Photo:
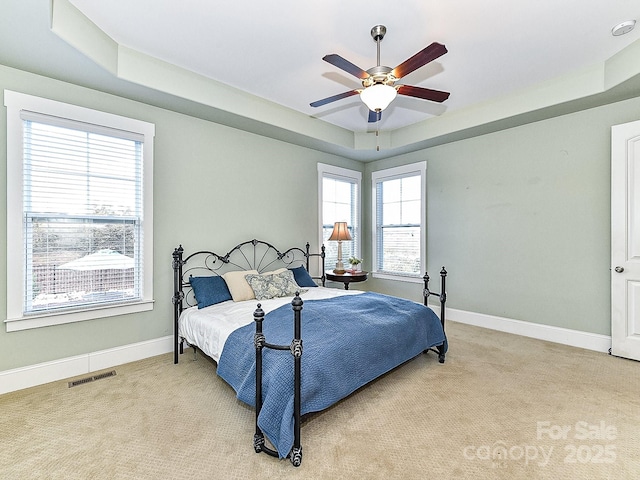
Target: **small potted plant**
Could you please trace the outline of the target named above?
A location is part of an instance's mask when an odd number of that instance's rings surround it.
[[[352,256],[348,260],[351,266],[351,272],[354,273],[358,271],[360,267],[358,266],[361,264],[362,260],[356,257]]]

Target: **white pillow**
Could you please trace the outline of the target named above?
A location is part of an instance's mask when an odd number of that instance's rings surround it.
[[[284,272],[288,270],[287,268],[283,267],[284,268],[280,268],[273,271],[270,271],[262,273],[261,275],[270,275],[279,274]]]
[[[255,295],[253,290],[247,281],[245,276],[249,274],[258,274],[258,270],[251,270],[247,271],[233,271],[225,273],[222,276],[228,287],[234,302],[255,299]]]

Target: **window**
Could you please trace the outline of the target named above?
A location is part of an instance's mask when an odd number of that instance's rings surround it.
[[[426,246],[426,162],[393,168],[372,173],[372,188],[374,228],[373,236],[374,256],[374,274],[382,277],[386,275],[420,279],[425,270]]]
[[[353,241],[342,242],[342,253],[343,263],[347,264],[346,260],[352,256],[360,258],[360,236],[360,203],[361,173],[351,170],[318,163],[319,179],[319,203],[320,209],[319,216],[321,223],[321,236],[320,241],[326,248],[325,266],[328,270],[334,268],[337,261],[337,242],[328,240],[333,230],[334,222],[339,221],[346,221]]]
[[[8,183],[7,242],[8,280],[7,331],[18,330],[152,309],[152,164],[154,125],[144,122],[5,90],[5,104],[7,108],[7,163]]]

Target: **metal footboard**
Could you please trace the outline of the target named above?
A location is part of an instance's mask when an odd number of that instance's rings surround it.
[[[267,343],[262,328],[262,324],[265,314],[259,303],[254,313],[255,329],[254,342],[256,353],[256,392],[255,407],[256,415],[254,441],[254,450],[258,453],[262,452],[275,457],[279,457],[279,453],[265,445],[264,435],[258,424],[258,419],[262,406],[262,355],[264,347],[276,350],[289,350],[294,358],[294,441],[292,449],[288,456],[292,464],[297,467],[301,465],[302,457],[300,426],[301,422],[301,358],[302,354],[301,323],[301,311],[303,307],[303,302],[297,291],[292,303],[292,308],[294,312],[294,337],[290,345],[276,345]]]
[[[428,302],[429,296],[434,295],[439,296],[440,304],[440,319],[444,333],[445,329],[445,315],[446,293],[446,280],[447,272],[444,266],[443,266],[440,272],[441,280],[441,293],[431,292],[429,288],[429,282],[430,278],[427,272],[423,277],[424,283],[424,289],[423,293],[424,301],[424,305],[428,307]],[[444,363],[446,350],[445,349],[445,343],[436,347],[438,351],[430,349],[438,354],[439,363]]]

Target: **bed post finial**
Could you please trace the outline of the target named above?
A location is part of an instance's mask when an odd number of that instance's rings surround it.
[[[300,291],[296,291],[294,297],[292,301],[292,304],[294,311],[301,310],[303,303],[303,302],[300,296]]]
[[[172,255],[173,257],[173,269],[176,270],[182,263],[182,255],[184,251],[184,250],[181,244],[176,249],[175,247]]]
[[[255,323],[254,345],[257,351],[263,349],[265,342],[265,337],[262,331],[262,323],[264,319],[265,313],[261,307],[261,303],[258,303],[253,315]]]

